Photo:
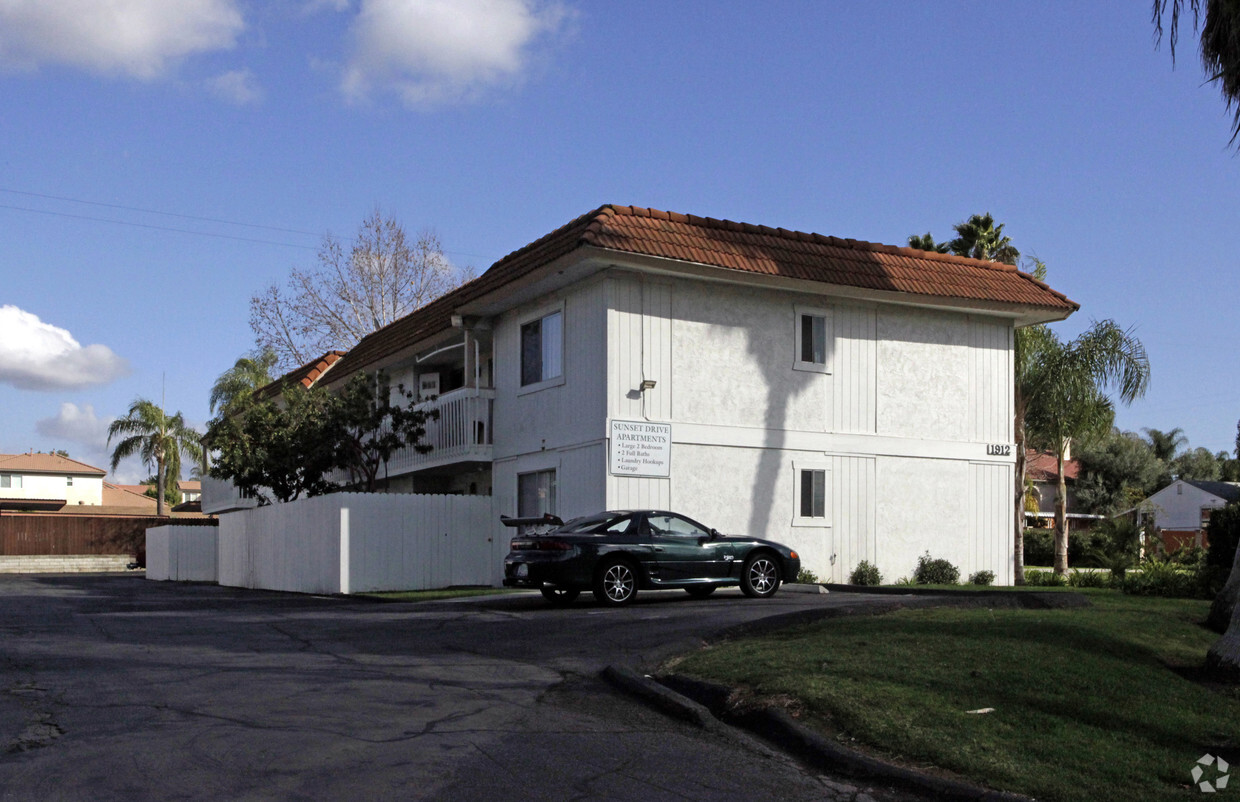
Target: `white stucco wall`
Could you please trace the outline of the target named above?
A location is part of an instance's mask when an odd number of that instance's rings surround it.
[[[66,474],[37,474],[13,472],[21,477],[22,488],[4,488],[1,494],[8,498],[43,499],[65,499],[67,506],[92,505],[96,506],[102,504],[102,493],[103,481],[102,477],[73,476],[73,486],[68,485]]]

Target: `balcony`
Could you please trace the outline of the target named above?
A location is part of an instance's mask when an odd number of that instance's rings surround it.
[[[392,476],[462,463],[492,461],[492,421],[494,390],[465,387],[445,393],[435,400],[417,405],[417,409],[439,409],[439,420],[427,420],[426,434],[422,442],[433,447],[429,453],[421,454],[408,447],[399,450],[393,454],[387,465],[387,473]]]

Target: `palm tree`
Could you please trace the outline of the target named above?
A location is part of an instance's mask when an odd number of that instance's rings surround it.
[[[996,225],[990,212],[983,215],[974,215],[964,222],[953,226],[958,236],[947,244],[951,253],[962,256],[978,259],[1016,265],[1020,257],[1020,253],[1012,244],[1010,238],[1003,235],[1003,224]]]
[[[254,354],[240,357],[233,366],[218,377],[212,386],[209,398],[210,411],[214,414],[218,408],[222,415],[227,413],[230,408],[256,390],[270,383],[273,379],[271,372],[278,361],[278,356],[273,349],[267,348]]]
[[[1150,428],[1142,429],[1148,437],[1148,441],[1155,456],[1163,462],[1169,465],[1182,447],[1188,445],[1188,439],[1180,426],[1165,432]]]
[[[1163,33],[1162,21],[1166,11],[1170,9],[1170,47],[1174,64],[1180,14],[1192,9],[1194,27],[1201,30],[1200,55],[1208,80],[1218,83],[1227,108],[1233,115],[1231,144],[1236,144],[1240,134],[1240,6],[1230,0],[1153,0],[1152,16],[1159,44]],[[1198,25],[1204,5],[1204,24]]]
[[[1106,320],[1095,324],[1075,340],[1063,344],[1052,332],[1040,343],[1036,356],[1027,366],[1025,402],[1028,426],[1034,438],[1057,455],[1058,484],[1055,506],[1055,574],[1063,576],[1067,569],[1067,553],[1065,452],[1071,440],[1084,438],[1109,431],[1114,419],[1114,407],[1104,388],[1114,387],[1120,401],[1126,404],[1143,395],[1148,386],[1150,371],[1148,359],[1142,344],[1130,331],[1123,330],[1114,321]]]
[[[908,247],[915,249],[935,252],[940,253],[947,253],[949,249],[948,243],[936,243],[931,233],[928,232],[923,235],[911,235],[908,239]]]
[[[147,466],[155,465],[158,480],[157,515],[165,516],[165,491],[167,483],[179,479],[181,472],[181,454],[185,455],[194,461],[201,457],[200,434],[185,424],[180,411],[169,417],[161,407],[146,399],[136,399],[131,405],[125,417],[114,420],[108,427],[108,446],[116,436],[121,438],[112,454],[111,466],[114,471],[122,459],[138,453]]]

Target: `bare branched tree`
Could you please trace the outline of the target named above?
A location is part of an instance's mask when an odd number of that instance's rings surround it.
[[[376,210],[363,220],[352,242],[346,244],[328,234],[320,248],[314,269],[293,268],[285,288],[273,283],[250,299],[250,323],[260,349],[271,349],[278,356],[278,369],[293,369],[332,349],[347,350],[368,334],[404,316],[472,278],[471,269],[454,267],[444,254],[436,233],[422,230],[412,242],[400,223]]]

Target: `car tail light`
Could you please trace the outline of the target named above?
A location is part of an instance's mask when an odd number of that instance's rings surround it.
[[[515,540],[511,541],[511,549],[515,551],[522,550],[537,550],[568,551],[573,548],[572,544],[564,541],[535,539],[533,540]]]
[[[790,551],[790,557],[793,559],[799,559],[799,558],[798,554],[794,551]]]

